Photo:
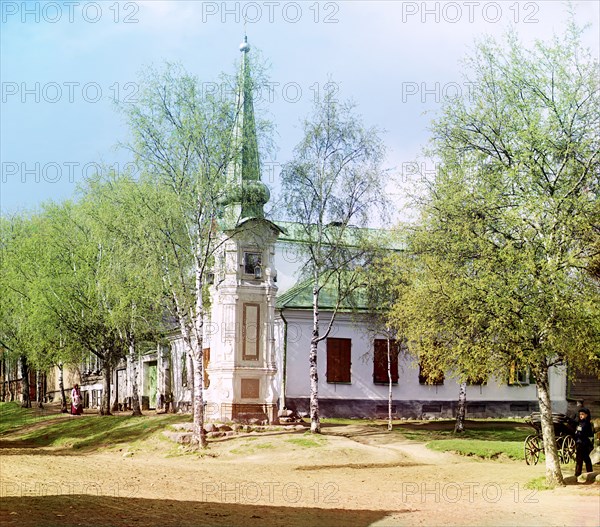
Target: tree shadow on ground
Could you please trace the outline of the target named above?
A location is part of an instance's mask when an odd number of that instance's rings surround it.
[[[32,527],[42,525],[47,527],[94,526],[130,527],[136,525],[147,527],[228,526],[261,527],[265,525],[274,526],[304,527],[310,525],[347,527],[348,526],[365,527],[390,516],[410,512],[406,510],[390,511],[332,509],[312,507],[248,505],[244,504],[133,498],[118,496],[118,489],[114,489],[115,496],[80,495],[68,495],[4,497],[0,503],[0,526]],[[241,497],[234,492],[225,496],[230,501],[235,501]]]

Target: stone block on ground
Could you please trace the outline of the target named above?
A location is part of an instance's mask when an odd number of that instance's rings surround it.
[[[576,480],[580,483],[589,483],[594,482],[599,473],[596,472],[583,472]]]
[[[181,444],[190,444],[192,437],[192,432],[176,432],[166,431],[162,433],[166,436],[166,437],[175,442]]]
[[[170,425],[170,426],[176,430],[181,431],[186,431],[191,432],[193,428],[193,423],[177,423]]]

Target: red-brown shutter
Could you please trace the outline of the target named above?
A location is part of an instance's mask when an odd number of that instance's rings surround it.
[[[327,338],[327,382],[334,383],[351,383],[351,339],[335,338]]]
[[[387,339],[375,339],[374,344],[374,370],[373,377],[375,383],[388,383],[387,348]],[[391,341],[390,344],[391,374],[393,383],[397,383],[399,378],[398,369],[398,346],[396,341]]]

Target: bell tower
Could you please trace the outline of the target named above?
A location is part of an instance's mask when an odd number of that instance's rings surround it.
[[[264,217],[264,207],[270,196],[268,188],[262,182],[252,96],[252,80],[249,57],[250,48],[246,36],[240,47],[242,54],[236,104],[236,120],[232,131],[235,154],[227,170],[227,194],[222,202],[223,215],[220,221],[221,245],[215,256],[212,283],[210,287],[211,317],[206,327],[206,337],[209,343],[205,368],[206,419],[244,421],[252,418],[276,422],[279,393],[274,342],[274,312],[277,289],[274,262],[274,245],[282,229]]]

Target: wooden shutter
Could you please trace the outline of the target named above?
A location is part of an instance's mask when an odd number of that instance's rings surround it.
[[[388,377],[387,340],[385,339],[374,339],[374,360],[373,383],[383,383],[387,384],[389,381]],[[391,341],[390,344],[391,374],[393,383],[397,383],[399,378],[398,369],[398,354],[399,350],[396,341]]]
[[[335,338],[327,338],[327,382],[334,383],[351,383],[351,339]]]

